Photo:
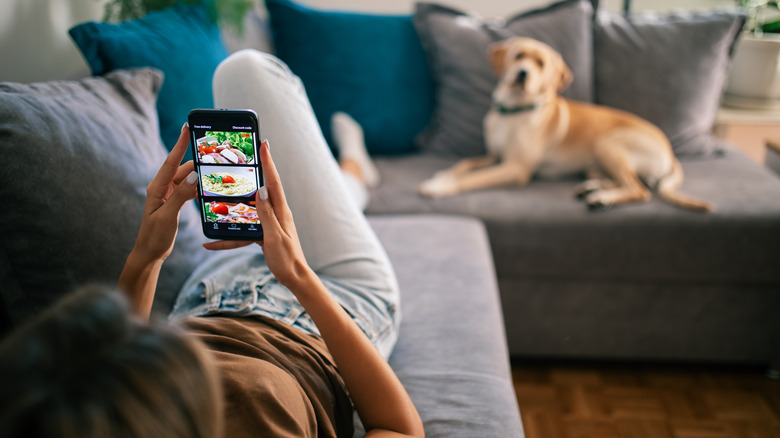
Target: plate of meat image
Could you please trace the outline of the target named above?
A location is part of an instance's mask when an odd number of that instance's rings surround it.
[[[218,202],[209,202],[205,204],[207,222],[228,223],[255,224],[260,223],[255,207],[242,203],[234,203]]]

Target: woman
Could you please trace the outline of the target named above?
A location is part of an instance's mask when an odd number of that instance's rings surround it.
[[[181,355],[164,355],[166,342],[138,341],[132,333],[151,330],[170,334],[171,328],[156,329],[128,320],[113,335],[130,346],[124,351],[115,342],[105,342],[100,354],[88,353],[84,364],[110,356],[116,365],[107,376],[102,367],[94,370],[94,379],[80,375],[75,392],[89,392],[90,386],[111,389],[124,398],[117,400],[103,393],[94,400],[85,395],[83,409],[69,405],[65,411],[87,422],[91,416],[82,412],[100,412],[93,423],[59,420],[70,427],[73,436],[158,436],[230,436],[352,436],[352,403],[369,436],[423,436],[422,423],[409,397],[386,361],[396,339],[399,320],[397,283],[386,255],[355,202],[350,201],[348,188],[323,139],[300,82],[274,57],[254,51],[241,51],[224,61],[214,74],[215,107],[253,109],[258,113],[263,141],[259,153],[266,181],[255,199],[264,234],[261,254],[251,242],[219,241],[203,245],[212,250],[226,250],[199,267],[185,285],[170,317],[193,335],[165,341],[187,351],[192,369],[171,368],[169,362],[181,362]],[[148,320],[161,266],[173,248],[181,206],[195,197],[197,176],[191,162],[178,166],[188,146],[189,130],[185,124],[179,140],[147,190],[147,200],[138,238],[120,277],[117,288],[125,293],[136,316]],[[50,320],[79,309],[78,296],[49,315],[46,333],[56,332],[58,325]],[[4,345],[0,355],[8,357],[34,337],[28,332]],[[120,307],[94,292],[89,310]],[[0,415],[3,422],[26,416],[44,421],[27,411],[10,415],[4,411]],[[137,421],[148,424],[138,433],[126,429]],[[66,376],[58,375],[57,382],[67,381],[74,366],[68,362]],[[116,320],[115,312],[102,312],[106,321]],[[123,358],[140,365],[122,369]],[[95,335],[101,329],[94,327],[83,331]],[[274,156],[270,154],[269,141],[274,145]]]

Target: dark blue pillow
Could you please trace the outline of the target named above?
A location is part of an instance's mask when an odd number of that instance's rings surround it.
[[[218,27],[208,15],[204,7],[179,4],[168,9],[152,12],[140,19],[127,21],[117,24],[101,22],[87,22],[71,28],[68,32],[83,54],[94,75],[100,75],[114,70],[136,67],[154,67],[164,72],[164,80],[157,103],[161,137],[167,148],[172,148],[179,136],[182,124],[186,122],[188,112],[193,108],[213,108],[212,77],[217,66],[228,54],[222,41]]]
[[[394,154],[415,150],[415,137],[429,124],[433,106],[433,83],[426,56],[413,24],[411,15],[380,15],[335,11],[323,11],[311,9],[287,0],[266,0],[276,53],[302,80],[324,135],[331,144],[330,118],[335,111],[345,111],[363,127],[369,152],[373,154]]]

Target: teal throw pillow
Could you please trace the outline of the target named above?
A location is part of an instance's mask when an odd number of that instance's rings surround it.
[[[178,138],[182,125],[187,119],[188,112],[193,108],[213,108],[212,77],[217,66],[228,54],[222,41],[218,27],[209,16],[204,7],[179,4],[171,8],[150,13],[142,18],[119,23],[89,22],[77,25],[69,30],[69,34],[83,54],[94,75],[102,75],[113,70],[137,67],[154,67],[164,72],[164,80],[157,103],[161,137],[166,147],[171,149]]]
[[[330,123],[331,115],[337,111],[346,112],[362,126],[369,152],[373,154],[398,154],[415,150],[415,137],[429,124],[433,106],[433,82],[425,54],[410,15],[387,15],[315,10],[287,0],[266,0],[276,53],[302,81],[326,139],[332,145]]]

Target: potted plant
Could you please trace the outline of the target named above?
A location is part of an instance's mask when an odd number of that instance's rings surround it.
[[[254,0],[109,0],[105,5],[104,21],[121,21],[139,18],[152,11],[167,8],[176,3],[203,4],[207,6],[209,12],[214,20],[219,22],[221,26],[232,30],[239,35],[243,33],[244,18],[246,14],[252,7]]]
[[[723,104],[731,106],[759,109],[780,109],[780,8],[777,1],[757,0],[737,0],[738,5],[747,11],[748,17],[745,29],[736,47]]]

